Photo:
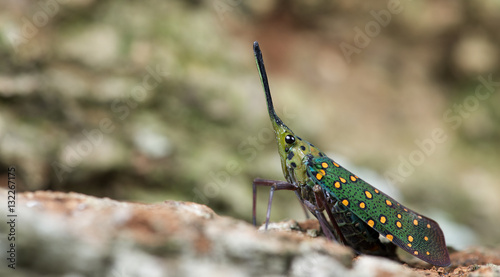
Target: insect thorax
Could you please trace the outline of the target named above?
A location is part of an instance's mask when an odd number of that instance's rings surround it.
[[[294,145],[285,148],[285,152],[283,156],[282,166],[284,166],[283,171],[286,178],[288,182],[301,186],[308,185],[312,187],[314,184],[310,180],[307,174],[307,162],[313,157],[319,157],[324,155],[321,151],[308,142],[303,140],[299,137],[296,137],[297,139]]]

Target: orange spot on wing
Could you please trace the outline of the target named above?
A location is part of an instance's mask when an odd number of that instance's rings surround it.
[[[319,173],[316,174],[316,179],[321,180],[323,177],[323,175]]]
[[[371,199],[373,197],[371,193],[369,191],[365,191],[365,194],[368,199]]]
[[[393,236],[391,234],[387,234],[389,235],[386,235],[386,238],[390,241],[394,240],[393,239]]]
[[[343,183],[346,183],[346,180],[344,178],[340,177],[339,176],[339,180]]]
[[[321,164],[323,168],[328,168],[328,164],[325,162],[324,162]]]
[[[374,228],[373,227],[375,223],[374,221],[370,219],[370,221],[369,219],[367,223],[370,227]]]
[[[340,182],[336,181],[334,184],[335,188],[339,189],[341,187]]]

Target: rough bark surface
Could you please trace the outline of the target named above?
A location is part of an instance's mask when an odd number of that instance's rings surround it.
[[[500,251],[477,248],[451,253],[452,265],[447,268],[436,268],[410,257],[402,256],[405,263],[400,263],[383,258],[363,255],[357,256],[349,249],[317,235],[317,225],[315,219],[298,223],[293,220],[271,224],[269,232],[262,232],[250,224],[241,220],[217,215],[207,206],[189,202],[166,201],[158,204],[145,204],[115,201],[107,198],[98,198],[81,194],[44,191],[19,193],[16,197],[17,203],[16,248],[17,258],[15,271],[5,265],[6,257],[8,226],[0,223],[2,261],[0,276],[201,276],[500,276]],[[0,198],[6,208],[7,191],[0,188]],[[7,219],[5,209],[0,209],[1,217]]]

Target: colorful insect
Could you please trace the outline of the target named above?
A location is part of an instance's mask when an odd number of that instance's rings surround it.
[[[257,66],[266,96],[268,112],[275,132],[282,168],[286,182],[260,179],[255,179],[253,183],[253,223],[256,224],[256,186],[267,186],[271,188],[265,226],[267,230],[274,190],[290,190],[294,191],[303,205],[317,218],[326,237],[352,247],[359,253],[363,253],[387,256],[393,256],[395,248],[392,244],[384,244],[379,239],[379,234],[409,253],[431,264],[438,266],[449,266],[450,260],[443,234],[437,222],[419,214],[405,207],[392,198],[364,181],[329,158],[315,146],[295,135],[282,121],[276,114],[273,105],[261,51],[257,42],[253,42]],[[325,219],[325,211],[329,220]]]

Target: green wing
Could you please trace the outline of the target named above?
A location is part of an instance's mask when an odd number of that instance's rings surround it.
[[[419,214],[405,207],[389,196],[375,188],[327,157],[318,157],[309,159],[307,166],[307,173],[312,181],[320,186],[357,216],[382,235],[409,253],[429,263],[439,266],[448,266],[450,261],[443,234],[437,222]]]

